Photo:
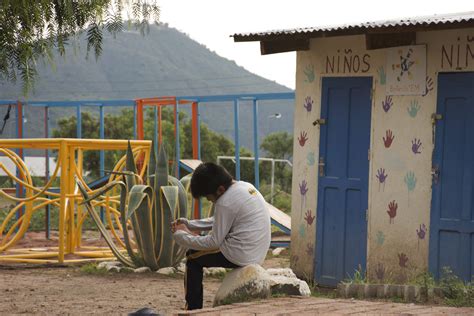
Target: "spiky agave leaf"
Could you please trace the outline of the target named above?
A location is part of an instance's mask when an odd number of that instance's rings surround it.
[[[136,174],[137,173],[133,152],[131,146],[130,140],[129,139],[126,154],[126,163],[125,165],[126,171]],[[130,192],[131,188],[136,184],[136,180],[135,176],[131,174],[127,174],[126,177],[127,190]]]
[[[178,187],[178,205],[173,215],[174,219],[183,218],[181,217],[187,218],[188,206],[187,193],[185,188],[179,180],[174,177],[169,176],[169,182],[174,186]],[[172,254],[173,258],[173,261],[178,261],[182,259],[182,254],[184,254],[183,250],[173,239],[173,250]],[[178,262],[174,262],[172,264],[174,265]]]
[[[153,270],[158,270],[158,264],[156,258],[154,245],[155,245],[153,221],[152,222],[153,198],[153,191],[150,186],[142,185],[134,185],[129,195],[129,208],[127,217],[132,217],[132,223],[135,222],[136,228],[134,227],[135,236],[137,240],[140,240],[139,247],[139,251],[144,261],[146,266]]]
[[[158,155],[156,160],[155,179],[155,199],[153,217],[154,215],[155,231],[155,253],[158,255],[162,246],[163,241],[161,237],[164,225],[168,225],[168,222],[163,222],[163,217],[161,212],[162,208],[162,202],[160,197],[161,187],[164,186],[168,186],[168,160],[166,152],[164,148],[163,144],[161,144]]]
[[[84,203],[89,214],[96,224],[101,234],[105,240],[112,252],[120,262],[127,266],[134,266],[133,262],[121,253],[121,252],[114,243],[113,239],[102,222],[99,215],[95,210],[91,203],[91,201],[86,189],[80,180],[76,178],[76,182],[81,193],[84,199]],[[125,185],[122,181],[117,181],[111,185],[106,186],[99,190],[102,195],[112,189],[116,185],[120,185],[124,191]]]
[[[167,267],[171,266],[173,262],[172,258],[173,252],[173,248],[172,246],[174,242],[171,231],[170,227],[171,223],[174,219],[173,214],[175,214],[178,206],[178,187],[174,186],[162,186],[160,192],[162,225],[161,230],[161,245],[158,259],[158,263],[160,267]]]

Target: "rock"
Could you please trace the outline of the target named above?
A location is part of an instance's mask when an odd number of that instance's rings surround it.
[[[151,272],[151,269],[148,267],[142,267],[134,269],[134,272],[137,273],[142,273]]]
[[[288,268],[281,268],[277,269],[275,268],[266,269],[268,270],[266,271],[272,276],[282,276],[292,278],[297,278],[292,269]]]
[[[204,276],[219,276],[224,275],[228,272],[227,271],[225,268],[219,267],[216,267],[212,268],[203,268]]]
[[[177,265],[176,270],[178,271],[176,272],[182,273],[184,274],[186,270],[186,268],[185,263],[181,262]]]
[[[271,276],[271,289],[272,295],[278,294],[285,295],[311,296],[311,292],[308,285],[305,281],[294,278],[283,276]]]
[[[130,267],[122,267],[121,270],[121,272],[131,273],[134,272],[134,269]]]
[[[285,250],[285,248],[279,247],[277,249],[276,247],[273,251],[272,249],[272,255],[274,256],[278,256],[282,253],[281,252]]]
[[[171,267],[164,267],[166,268],[162,268],[158,270],[157,271],[156,273],[164,275],[172,275],[176,273],[176,272],[175,268]]]
[[[106,266],[107,271],[110,272],[117,272],[117,273],[121,271],[121,267],[115,266]]]
[[[122,264],[118,261],[102,261],[104,262],[100,262],[97,266],[98,269],[103,269],[103,268],[107,269],[108,266],[119,266]]]
[[[270,275],[259,265],[254,264],[241,268],[235,269],[231,272],[227,274],[217,292],[215,296],[213,306],[216,306],[259,299],[265,299],[270,297],[271,293],[271,288],[270,290],[271,282]]]

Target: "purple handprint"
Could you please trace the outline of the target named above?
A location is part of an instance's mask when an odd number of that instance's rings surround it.
[[[424,239],[426,235],[427,228],[426,228],[425,224],[422,224],[421,223],[419,231],[417,228],[416,230],[418,237],[418,249],[419,247],[420,240],[424,240]]]
[[[301,199],[301,213],[299,214],[303,214],[303,210],[305,207],[306,198],[306,194],[308,190],[307,184],[306,180],[303,180],[299,185],[300,193],[302,198]]]
[[[307,111],[309,115],[309,112],[311,112],[313,104],[313,102],[312,98],[308,96],[308,97],[305,98],[304,107]]]
[[[420,148],[422,145],[422,143],[420,139],[414,138],[416,139],[412,140],[412,152],[415,154],[419,154],[421,153]]]
[[[424,96],[428,95],[430,92],[431,91],[432,91],[434,87],[433,83],[433,79],[431,77],[427,76],[426,79],[426,89],[424,94],[422,95]]]
[[[383,110],[387,113],[393,105],[392,98],[391,96],[386,96],[385,101],[382,101],[382,106]]]
[[[313,257],[314,251],[314,247],[312,243],[308,243],[307,245],[306,252],[307,256],[311,258]]]
[[[383,190],[384,192],[385,182],[385,181],[388,176],[388,174],[385,174],[385,169],[383,168],[381,168],[377,170],[377,174],[376,176],[379,181],[379,192],[381,183],[383,186]]]
[[[306,179],[305,181],[304,179],[301,183],[300,185],[299,183],[300,192],[302,196],[305,196],[308,190],[307,185]]]

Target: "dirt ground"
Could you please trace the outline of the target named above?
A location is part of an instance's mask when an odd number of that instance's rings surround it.
[[[89,314],[127,314],[143,307],[149,307],[165,313],[184,309],[183,275],[165,276],[154,273],[137,274],[133,273],[117,273],[93,274],[82,272],[80,266],[55,268],[50,267],[7,265],[0,265],[0,315],[23,314],[63,315],[68,314],[76,315]],[[204,307],[211,307],[214,295],[220,284],[221,280],[207,276],[204,281]],[[264,263],[265,268],[276,267],[288,267],[289,261],[288,256],[270,258]]]

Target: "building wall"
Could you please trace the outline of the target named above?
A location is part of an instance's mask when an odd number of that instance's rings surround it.
[[[437,78],[438,72],[474,71],[474,29],[456,30],[421,32],[417,34],[417,45],[425,43],[427,54],[427,93],[422,96],[392,96],[390,101],[386,94],[385,77],[387,49],[365,50],[365,36],[337,37],[311,40],[310,51],[298,52],[297,57],[294,137],[294,159],[292,193],[292,215],[291,266],[298,275],[310,279],[314,278],[314,268],[316,236],[317,180],[319,149],[319,125],[313,126],[312,122],[320,117],[322,77],[373,76],[373,87],[369,179],[368,237],[367,272],[372,281],[381,280],[397,282],[403,282],[427,270],[431,199],[431,164],[433,151],[434,131],[431,116],[436,111]],[[397,206],[396,215],[391,221],[388,212],[390,203]],[[383,169],[387,177],[384,184],[380,183],[377,176]],[[392,142],[386,140],[390,131],[394,137]],[[326,61],[334,61],[333,69]]]

